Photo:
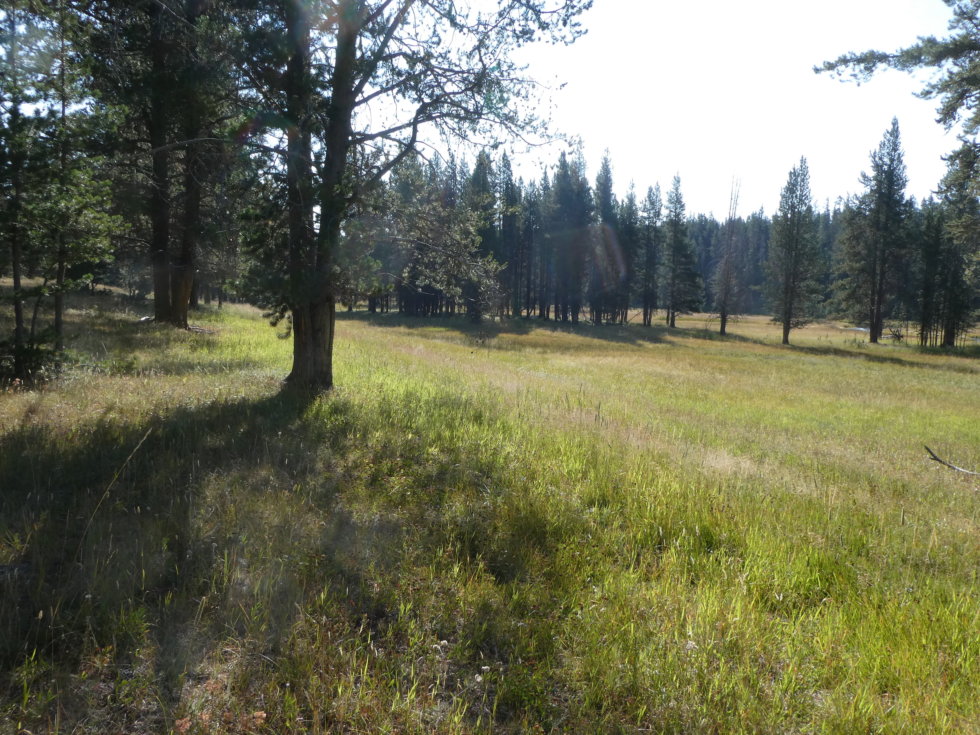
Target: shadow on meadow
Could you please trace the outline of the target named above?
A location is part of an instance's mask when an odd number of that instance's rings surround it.
[[[881,354],[880,350],[895,349],[889,345],[875,345],[859,342],[852,348],[839,347],[831,345],[789,345],[788,349],[796,353],[825,357],[839,357],[866,361],[871,363],[913,368],[970,374],[977,372],[977,368],[973,365],[950,361],[936,362],[926,362],[908,359],[895,355]],[[942,354],[974,360],[979,354],[969,349],[957,350],[940,353],[930,350],[920,350],[918,354]]]
[[[0,438],[0,512],[5,552],[17,554],[4,565],[2,602],[0,608],[0,663],[8,673],[33,654],[72,667],[87,648],[110,646],[123,657],[127,648],[140,645],[148,627],[166,637],[168,625],[144,619],[148,610],[162,611],[178,591],[190,596],[209,572],[204,558],[218,551],[217,539],[202,537],[194,527],[203,482],[221,473],[292,459],[296,476],[311,471],[300,459],[294,434],[289,431],[299,420],[308,402],[301,397],[284,394],[258,400],[215,404],[195,409],[179,409],[139,426],[108,419],[71,428],[67,435],[57,435],[25,413],[20,426]]]
[[[508,662],[547,655],[557,602],[542,596],[531,603],[513,590],[550,564],[563,520],[541,504],[496,502],[503,485],[500,459],[454,442],[451,428],[399,430],[398,412],[425,411],[425,402],[452,403],[431,408],[462,423],[493,420],[483,407],[445,396],[407,398],[383,417],[336,394],[319,400],[284,390],[272,396],[174,409],[141,426],[105,418],[58,435],[29,413],[0,442],[0,692],[0,715],[26,727],[86,731],[165,729],[188,707],[207,710],[202,688],[220,680],[223,713],[234,712],[238,722],[260,703],[274,728],[300,715],[330,728],[362,718],[365,704],[385,714],[414,660],[429,660],[428,674],[418,673],[430,693],[433,731],[452,708],[504,720],[546,710],[553,684],[519,667],[503,685],[473,686],[486,660]],[[310,701],[335,699],[346,676],[359,678],[363,702],[322,713]],[[310,689],[313,679],[323,688],[298,701],[282,694]],[[371,676],[378,682],[373,702],[362,690]],[[337,654],[335,639],[347,641],[346,653]],[[380,420],[394,431],[377,432]]]
[[[450,330],[471,341],[478,346],[487,346],[497,337],[509,335],[528,335],[536,331],[559,333],[624,344],[638,345],[645,344],[668,344],[667,335],[689,333],[687,329],[668,330],[665,326],[654,326],[647,328],[634,324],[622,325],[597,325],[584,321],[576,324],[551,320],[543,320],[536,317],[525,317],[489,320],[474,325],[464,315],[450,316],[412,317],[394,313],[355,312],[338,312],[338,320],[356,321],[378,327],[396,327],[409,330],[436,329],[440,328]]]
[[[455,332],[476,346],[491,347],[497,337],[509,335],[527,335],[538,330],[572,335],[619,344],[635,346],[654,344],[672,345],[672,338],[683,337],[719,342],[753,344],[776,349],[784,349],[778,342],[778,333],[774,330],[772,340],[729,332],[721,336],[715,328],[684,326],[671,329],[659,323],[647,328],[637,323],[622,325],[595,325],[589,322],[574,324],[542,320],[533,317],[487,321],[475,325],[462,316],[410,317],[395,313],[373,314],[366,312],[338,312],[338,319],[356,321],[378,327],[395,327],[411,330],[441,328]],[[893,355],[881,354],[881,350],[891,348],[887,344],[875,346],[858,341],[853,348],[830,345],[802,345],[792,344],[787,347],[793,353],[864,360],[871,363],[972,374],[977,370],[972,365],[949,362],[924,362]],[[940,354],[972,359],[980,358],[980,347],[972,345],[951,350],[921,349],[921,354]]]

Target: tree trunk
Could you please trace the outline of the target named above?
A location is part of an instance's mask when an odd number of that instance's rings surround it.
[[[15,11],[11,10],[7,12],[9,48],[8,68],[12,70],[12,85],[14,89],[8,113],[8,123],[10,134],[9,151],[11,190],[7,204],[9,227],[9,243],[13,284],[14,332],[14,377],[21,380],[29,379],[25,357],[25,329],[22,287],[22,206],[23,202],[22,177],[25,160],[21,128],[22,120],[20,92],[16,75],[18,60],[18,31]]]
[[[11,268],[13,284],[14,330],[14,377],[23,380],[28,379],[25,357],[25,328],[22,286],[22,253],[20,212],[22,203],[21,182],[21,170],[22,161],[20,155],[11,157],[14,161],[12,167],[12,190],[8,205],[10,216],[9,238],[11,257]],[[14,109],[18,110],[19,117],[19,106],[15,104]],[[9,117],[14,118],[13,111]]]
[[[172,264],[171,275],[171,320],[174,325],[186,329],[188,325],[188,312],[194,293],[195,265],[201,221],[201,206],[203,183],[206,173],[202,150],[203,142],[188,143],[184,155],[184,175],[183,179],[184,199],[183,224],[180,249]],[[196,141],[202,136],[202,96],[200,86],[204,72],[198,60],[197,29],[202,4],[193,0],[186,3],[185,19],[188,29],[187,46],[184,52],[187,71],[182,106],[182,133],[185,141]]]
[[[354,62],[356,55],[356,30],[342,22],[331,84],[332,94],[328,112],[328,125],[325,143],[325,163],[320,188],[320,232],[314,237],[314,210],[310,121],[312,91],[309,84],[310,30],[308,19],[299,6],[289,2],[286,11],[286,23],[292,45],[286,72],[287,114],[293,123],[287,134],[287,214],[289,249],[290,308],[293,338],[293,364],[287,382],[307,390],[327,390],[333,386],[332,359],[335,323],[335,302],[330,267],[340,236],[342,218],[347,206],[343,187],[351,132]]]
[[[67,55],[65,33],[64,2],[59,2],[59,58],[58,93],[60,105],[59,128],[59,197],[63,202],[67,200],[69,187],[68,182],[67,121],[67,82],[66,77]],[[58,360],[64,351],[64,294],[66,277],[68,245],[65,229],[68,223],[60,221],[57,239],[58,243],[56,262],[54,301],[54,348]]]
[[[190,145],[185,155],[184,198],[183,229],[180,250],[172,264],[170,275],[171,311],[170,321],[177,327],[188,329],[188,312],[192,297],[195,272],[195,264],[200,218],[203,168],[200,164],[199,144]]]
[[[328,390],[333,386],[332,365],[332,356],[335,322],[335,305],[332,298],[321,299],[298,306],[291,310],[293,341],[293,365],[286,382],[306,389],[319,390]]]
[[[55,282],[54,303],[54,348],[60,359],[65,347],[63,317],[64,319],[64,296],[66,276],[67,246],[65,232],[59,232]]]
[[[152,70],[150,107],[148,125],[152,163],[150,212],[151,228],[151,258],[153,275],[154,315],[156,322],[171,321],[171,308],[169,247],[170,231],[169,162],[169,151],[165,149],[167,135],[167,119],[166,98],[168,93],[166,75],[167,62],[163,28],[165,11],[161,5],[153,4],[150,9],[152,28],[150,50]]]

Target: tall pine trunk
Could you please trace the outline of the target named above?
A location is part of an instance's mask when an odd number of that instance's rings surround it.
[[[59,196],[62,201],[67,200],[69,187],[68,180],[67,117],[67,81],[66,77],[67,53],[65,35],[64,0],[58,4],[59,16],[59,56],[58,95],[60,104],[59,127]],[[64,352],[64,296],[67,266],[68,244],[65,228],[67,223],[61,222],[58,229],[54,299],[54,348],[59,360]]]
[[[23,148],[23,119],[20,107],[21,102],[17,71],[18,59],[18,29],[15,9],[7,12],[7,31],[9,42],[7,65],[11,75],[12,91],[8,115],[8,123],[10,132],[9,151],[11,190],[7,203],[10,260],[13,285],[14,331],[13,356],[14,360],[14,377],[21,380],[29,379],[25,353],[26,347],[22,286],[23,256],[23,245],[22,241],[23,175],[26,159]]]
[[[166,80],[167,68],[166,49],[164,36],[165,10],[160,4],[153,3],[150,10],[152,29],[150,46],[151,64],[151,95],[148,124],[152,163],[150,204],[151,238],[150,248],[153,278],[154,316],[157,322],[171,321],[170,264],[169,242],[170,232],[169,152],[165,147],[167,142],[167,108],[166,99],[169,92]]]
[[[202,71],[198,61],[197,28],[201,4],[195,0],[188,0],[186,14],[188,46],[184,51],[188,71],[186,75],[182,114],[182,135],[187,142],[184,157],[183,191],[184,195],[183,224],[179,251],[173,260],[170,276],[171,310],[171,322],[176,326],[187,329],[188,325],[188,311],[191,303],[195,276],[196,258],[201,220],[202,180],[206,176],[202,150],[203,142],[199,141],[202,131],[202,93],[200,88]]]

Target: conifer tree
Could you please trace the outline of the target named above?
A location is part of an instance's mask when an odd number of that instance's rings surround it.
[[[537,317],[545,320],[550,319],[553,295],[555,291],[556,269],[556,253],[555,240],[553,236],[554,198],[551,181],[546,168],[542,173],[539,189],[538,219],[540,223],[540,234],[536,260],[537,268],[536,291]]]
[[[538,290],[537,286],[540,276],[540,262],[542,258],[543,231],[541,211],[542,202],[537,183],[532,180],[523,193],[521,215],[520,236],[526,255],[526,266],[523,276],[522,289],[523,295],[522,304],[525,318],[533,316],[538,302]]]
[[[499,258],[499,245],[498,210],[496,176],[489,154],[485,151],[480,151],[478,155],[466,189],[466,206],[475,216],[478,223],[479,251],[482,257]],[[481,280],[467,281],[463,291],[463,298],[469,318],[475,322],[480,322],[488,305],[484,300]]]
[[[601,325],[605,319],[612,319],[614,314],[615,288],[621,274],[621,254],[618,249],[617,235],[618,223],[618,204],[613,189],[612,168],[608,150],[602,159],[596,179],[594,192],[595,210],[598,227],[593,236],[589,262],[589,275],[588,296],[592,323]]]
[[[551,202],[548,219],[555,278],[555,320],[578,322],[583,303],[588,249],[593,210],[592,203],[592,193],[585,177],[585,165],[580,155],[570,158],[563,152],[560,156],[551,187]]]
[[[108,256],[109,232],[116,223],[109,214],[109,190],[105,180],[105,161],[92,150],[93,118],[82,105],[77,65],[77,29],[63,2],[51,8],[32,3],[13,2],[1,15],[3,44],[0,56],[0,188],[5,203],[0,207],[0,272],[8,268],[13,281],[14,332],[9,343],[0,336],[0,372],[25,382],[33,380],[47,364],[60,362],[65,344],[64,325],[64,295],[73,282],[68,269],[104,261]],[[54,297],[53,323],[49,326],[40,306],[49,295]],[[28,289],[22,280],[27,274],[39,279]]]
[[[820,291],[820,262],[816,220],[814,216],[806,158],[801,158],[799,164],[790,171],[787,182],[781,193],[779,210],[772,220],[772,236],[767,263],[767,290],[774,319],[782,326],[782,344],[789,344],[790,330],[804,325],[811,319]]]
[[[688,234],[691,240],[695,259],[695,266],[704,287],[704,303],[709,304],[714,303],[713,276],[717,261],[717,254],[722,250],[723,227],[712,215],[698,214],[688,219]]]
[[[980,164],[980,154],[975,146],[965,145],[949,157],[947,173],[940,184],[941,204],[937,213],[932,206],[932,218],[927,219],[931,226],[926,236],[922,238],[920,248],[924,267],[921,280],[922,302],[920,333],[920,343],[953,347],[960,336],[973,326],[980,302],[980,201],[977,196]]]
[[[659,279],[661,302],[666,311],[666,322],[669,328],[675,328],[677,314],[690,312],[700,308],[702,301],[702,283],[697,271],[692,243],[688,235],[684,204],[679,176],[675,176],[667,198],[664,225],[664,242]]]
[[[499,192],[500,226],[497,259],[504,264],[501,274],[511,316],[518,316],[522,307],[522,286],[527,268],[528,253],[526,247],[526,242],[522,236],[520,219],[522,210],[521,187],[514,179],[512,167],[508,156],[505,153],[501,160],[499,176]]]
[[[860,176],[867,190],[849,205],[839,243],[837,287],[841,304],[852,317],[868,326],[870,343],[877,343],[882,335],[885,320],[893,308],[899,289],[896,277],[898,262],[907,243],[906,222],[910,206],[904,194],[907,181],[899,130],[898,121],[894,119],[877,150],[871,154],[871,171]]]
[[[631,305],[636,275],[636,264],[642,245],[642,235],[639,209],[633,184],[631,184],[618,212],[618,250],[621,261],[619,282],[615,292],[615,319],[621,324],[626,324],[629,319],[629,310]]]
[[[654,187],[648,188],[642,208],[642,255],[640,259],[639,284],[643,326],[651,326],[653,314],[657,307],[657,274],[661,248],[663,207],[659,183]]]

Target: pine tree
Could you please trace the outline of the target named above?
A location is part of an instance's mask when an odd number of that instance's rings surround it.
[[[554,195],[550,177],[546,168],[542,173],[539,189],[538,206],[538,217],[540,233],[536,260],[537,268],[536,291],[537,313],[538,318],[546,320],[551,318],[551,308],[555,290],[556,270],[556,245],[554,235]]]
[[[523,293],[523,306],[525,318],[533,316],[538,303],[538,284],[540,277],[540,263],[543,259],[542,249],[543,239],[543,227],[541,210],[542,202],[537,184],[532,180],[523,194],[520,220],[521,224],[520,235],[523,249],[526,253],[526,267],[521,288]]]
[[[659,183],[656,186],[648,189],[644,200],[642,212],[642,255],[640,259],[639,286],[642,309],[643,326],[651,326],[653,314],[657,307],[657,274],[661,250],[663,207]]]
[[[102,262],[108,257],[108,233],[118,225],[107,212],[110,208],[104,161],[93,150],[92,141],[95,118],[82,106],[76,59],[77,28],[62,2],[52,8],[30,3],[12,3],[1,17],[4,41],[0,70],[0,186],[5,204],[0,209],[0,240],[6,246],[0,256],[0,267],[9,266],[13,282],[14,335],[8,346],[0,339],[0,364],[0,372],[25,382],[35,379],[48,362],[60,362],[65,345],[64,322],[64,294],[73,284],[69,269]],[[41,309],[43,300],[54,294],[53,325],[48,325]],[[21,279],[29,272],[41,282],[27,289]],[[32,301],[29,315],[24,309]]]
[[[772,224],[770,219],[761,208],[746,219],[745,226],[746,247],[745,262],[746,310],[750,313],[762,314],[766,312],[764,301],[765,285],[767,280],[766,267],[770,245]]]
[[[940,185],[941,205],[939,212],[933,211],[929,235],[922,240],[922,256],[925,266],[922,281],[923,303],[920,342],[924,344],[940,344],[945,347],[954,347],[959,337],[975,323],[976,310],[980,304],[980,201],[977,196],[980,170],[980,154],[974,146],[964,145],[949,158],[948,170]]]
[[[907,181],[898,123],[894,118],[878,148],[871,156],[871,171],[860,176],[867,191],[849,204],[840,239],[837,288],[840,302],[850,315],[868,326],[870,342],[877,343],[882,335],[885,320],[890,314],[899,290],[896,276],[898,263],[907,242],[906,224],[909,208],[904,192]]]
[[[501,275],[511,317],[518,316],[522,308],[522,286],[528,266],[528,256],[521,230],[522,196],[521,185],[514,180],[512,167],[508,156],[505,153],[500,162],[499,183],[500,230],[497,260],[504,264]]]
[[[583,302],[592,210],[593,197],[584,173],[585,165],[580,155],[570,159],[564,152],[560,156],[551,187],[551,204],[549,208],[548,227],[551,240],[551,255],[553,259],[555,315],[555,320],[578,322]]]
[[[489,154],[481,150],[477,157],[472,174],[468,182],[465,195],[467,207],[476,217],[478,224],[479,252],[482,257],[497,258],[499,254],[500,231],[498,225],[498,211],[496,175]],[[471,280],[464,286],[463,297],[469,317],[474,322],[480,322],[489,304],[485,303],[482,280]]]
[[[820,259],[816,220],[814,216],[806,158],[801,158],[800,163],[790,171],[787,182],[781,193],[779,210],[773,219],[772,236],[767,263],[767,290],[774,319],[782,325],[782,344],[789,344],[790,330],[805,325],[812,317],[814,308],[820,293]]]
[[[618,216],[618,249],[621,262],[621,273],[615,293],[616,320],[621,324],[626,324],[629,319],[629,310],[631,305],[636,277],[636,266],[639,254],[642,248],[642,232],[639,208],[634,187],[632,182],[619,209]]]
[[[613,189],[612,168],[608,150],[602,159],[596,179],[594,192],[595,210],[598,227],[593,236],[589,260],[588,296],[592,323],[599,325],[606,319],[613,320],[615,312],[616,285],[622,273],[621,258],[617,240],[618,218],[618,204]]]
[[[704,303],[709,304],[714,303],[713,281],[712,277],[716,268],[716,255],[721,249],[721,244],[723,237],[723,227],[712,215],[698,214],[688,219],[688,234],[692,242],[695,259],[695,264],[699,277],[704,285]]]
[[[667,198],[664,225],[664,242],[659,279],[661,302],[666,310],[666,322],[669,328],[675,328],[677,314],[690,312],[700,308],[702,301],[702,283],[697,271],[692,244],[688,236],[684,202],[682,198],[680,176],[675,176]]]

